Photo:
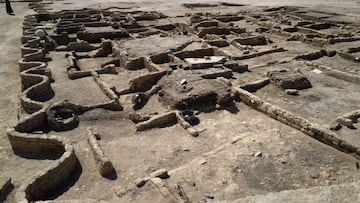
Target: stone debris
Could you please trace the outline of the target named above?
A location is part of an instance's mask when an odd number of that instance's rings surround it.
[[[257,152],[253,155],[256,157],[261,157],[262,156],[262,152]]]
[[[187,80],[186,79],[182,79],[180,82],[181,85],[183,85],[187,84]]]
[[[137,187],[141,187],[144,186],[149,179],[150,178],[145,177],[147,178],[137,178],[134,182]]]
[[[349,119],[351,118],[347,118],[339,117],[341,118],[337,118],[336,121],[342,125],[343,125],[351,129],[356,129],[356,128],[353,124],[353,120]]]
[[[318,69],[314,69],[310,72],[312,72],[316,74],[321,74],[322,72],[322,71]]]
[[[237,136],[235,137],[231,140],[231,144],[235,144],[240,140],[242,139],[242,136]]]
[[[285,93],[291,95],[299,95],[298,90],[296,89],[285,89]]]
[[[209,193],[205,193],[203,194],[204,196],[205,197],[209,199],[214,199],[215,197],[213,194]]]
[[[156,171],[155,171],[149,175],[151,176],[149,177],[155,178],[155,177],[163,179],[169,178],[170,177],[167,170],[165,169],[160,169]]]
[[[203,165],[207,164],[207,161],[204,159],[200,160],[198,163],[200,164],[198,165]]]

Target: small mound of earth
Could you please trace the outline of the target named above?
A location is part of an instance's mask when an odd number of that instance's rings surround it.
[[[271,71],[266,74],[269,78],[271,82],[272,82],[277,86],[283,89],[295,89],[300,90],[305,89],[313,87],[312,86],[310,82],[300,71],[280,70],[274,70],[276,71]]]
[[[231,89],[221,82],[217,80],[204,80],[200,75],[194,74],[189,70],[175,70],[169,75],[164,76],[158,83],[162,88],[162,90],[159,96],[160,101],[164,103],[164,104],[173,108],[182,109],[186,109],[192,106],[207,103],[216,103],[222,106],[227,106],[232,103],[232,99],[230,95]]]

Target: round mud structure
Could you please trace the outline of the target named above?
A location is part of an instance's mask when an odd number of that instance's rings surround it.
[[[76,114],[74,110],[70,108],[65,105],[57,105],[50,107],[47,111],[47,121],[50,128],[51,129],[55,131],[65,131],[73,129],[77,127],[79,123],[78,115]]]

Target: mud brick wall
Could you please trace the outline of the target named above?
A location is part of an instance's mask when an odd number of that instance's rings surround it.
[[[24,36],[22,39],[23,46],[21,47],[23,59],[19,60],[20,74],[23,86],[23,91],[21,97],[21,104],[23,109],[30,114],[21,120],[15,127],[7,129],[7,134],[12,147],[14,151],[41,153],[55,155],[60,158],[56,160],[46,168],[33,176],[22,184],[16,193],[16,202],[23,202],[36,201],[53,190],[64,182],[74,171],[77,163],[77,159],[72,146],[69,142],[57,136],[44,134],[27,134],[31,131],[42,126],[46,123],[46,110],[49,106],[41,100],[52,93],[50,82],[49,75],[46,71],[46,66],[44,56],[44,50],[39,46],[40,38],[34,36],[34,28],[37,24],[36,15],[30,15],[25,18],[23,29]]]
[[[273,118],[294,128],[297,129],[306,134],[341,151],[349,153],[360,154],[360,149],[345,141],[341,139],[335,134],[328,130],[324,129],[317,125],[312,123],[304,118],[297,116],[292,113],[288,111],[263,101],[256,96],[246,91],[239,88],[234,88],[237,93],[242,101],[249,106],[259,111],[268,115]]]
[[[52,163],[49,167],[45,169],[29,180],[18,189],[16,196],[16,200],[19,202],[24,202],[36,200],[40,198],[44,195],[53,190],[57,187],[69,177],[74,170],[76,166],[77,159],[72,148],[63,154],[61,158]]]

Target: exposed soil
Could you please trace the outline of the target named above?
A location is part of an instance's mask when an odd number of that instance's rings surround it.
[[[7,197],[6,202],[26,201],[51,200],[59,201],[150,202],[211,202],[236,200],[250,196],[282,191],[333,185],[359,180],[360,129],[360,62],[359,2],[353,1],[319,2],[276,1],[218,2],[212,1],[201,3],[189,1],[185,4],[169,1],[151,3],[139,1],[118,3],[108,2],[63,0],[36,2],[29,5],[19,2],[13,3],[17,16],[1,15],[0,59],[1,63],[0,79],[4,81],[0,89],[1,122],[0,143],[0,175],[11,178],[15,188]],[[76,166],[70,174],[53,172],[64,166],[63,156],[74,154]],[[105,162],[110,162],[114,170],[107,174],[101,174]],[[289,113],[283,116],[273,113],[277,106]],[[60,149],[53,144],[52,140],[61,140]],[[42,140],[37,143],[33,141],[27,146],[26,142],[31,138]],[[89,132],[94,133],[95,144],[90,141]],[[264,110],[259,109],[263,103],[271,106]],[[242,91],[250,95],[250,105]],[[23,139],[22,144],[16,143],[17,136]],[[69,176],[58,182],[57,176]],[[252,95],[262,103],[251,100]],[[63,152],[61,157],[52,154]],[[304,120],[314,125],[309,127]],[[44,65],[35,67],[36,62]],[[45,148],[43,142],[49,142]],[[21,70],[19,75],[18,60]]]

